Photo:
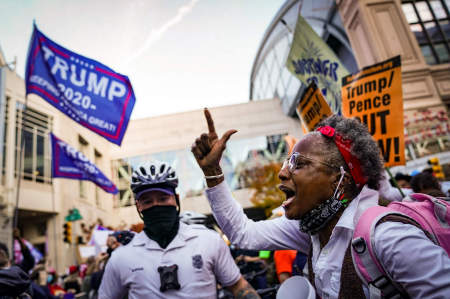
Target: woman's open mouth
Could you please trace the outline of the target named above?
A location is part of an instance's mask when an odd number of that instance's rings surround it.
[[[287,209],[289,205],[293,202],[295,198],[295,194],[296,194],[294,190],[284,185],[279,185],[278,187],[281,191],[285,193],[286,197],[286,200],[282,203],[282,207],[285,209]]]

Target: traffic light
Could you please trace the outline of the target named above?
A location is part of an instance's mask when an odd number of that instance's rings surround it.
[[[428,164],[431,165],[433,173],[434,176],[439,179],[445,179],[445,175],[437,157],[434,157],[428,160]]]
[[[71,244],[72,242],[72,223],[70,222],[66,222],[63,226],[64,230],[64,234],[63,232],[64,238],[64,242]]]

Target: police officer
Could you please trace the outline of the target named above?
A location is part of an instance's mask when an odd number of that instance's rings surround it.
[[[122,298],[128,294],[128,298],[216,298],[217,282],[228,289],[238,298],[259,298],[256,292],[241,275],[231,256],[227,246],[217,233],[201,225],[187,225],[179,221],[179,197],[175,190],[178,184],[178,179],[174,169],[166,163],[155,163],[145,167],[139,167],[132,175],[131,188],[134,194],[138,213],[144,222],[144,231],[136,235],[128,245],[117,248],[112,255],[106,267],[99,293],[99,298]]]

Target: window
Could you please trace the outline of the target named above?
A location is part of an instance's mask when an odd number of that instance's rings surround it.
[[[130,164],[125,160],[121,159],[119,160],[113,161],[114,168],[117,169],[117,179],[116,183],[120,193],[116,197],[116,202],[118,207],[130,206],[134,204],[130,187],[131,177],[133,170]]]
[[[49,135],[52,125],[52,121],[51,117],[45,114],[31,108],[23,109],[26,107],[21,103],[16,103],[16,135],[15,146],[16,146],[15,159],[16,163],[15,172],[16,177],[20,171],[20,175],[23,179],[43,183],[51,184],[51,160],[49,146],[50,146]],[[21,141],[23,142],[22,146],[24,150],[21,150]],[[20,152],[22,156],[20,162],[19,156]],[[18,170],[21,165],[21,171]]]
[[[402,8],[411,30],[415,35],[423,55],[427,63],[431,65],[436,64],[446,63],[450,62],[450,48],[449,44],[450,40],[450,20],[449,7],[450,1],[446,0],[416,1],[402,1]]]

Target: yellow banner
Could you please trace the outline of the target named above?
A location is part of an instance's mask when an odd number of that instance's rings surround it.
[[[401,62],[400,55],[385,61],[365,68],[357,73],[344,77],[342,83],[342,104],[343,114],[347,117],[355,117],[366,125],[370,133],[377,142],[384,158],[386,167],[405,164],[403,109],[402,87],[401,80]]]
[[[302,96],[296,110],[298,115],[307,131],[313,131],[318,123],[332,114],[332,112],[329,106],[325,100],[321,92],[318,88],[316,84],[312,82],[305,91]]]
[[[306,21],[304,18],[299,15],[296,26],[293,40],[289,55],[286,62],[286,66],[291,73],[299,79],[304,84],[308,86],[311,82],[315,82],[325,98],[331,109],[335,113],[341,113],[341,86],[342,78],[349,73],[335,54],[322,39],[316,33]]]

